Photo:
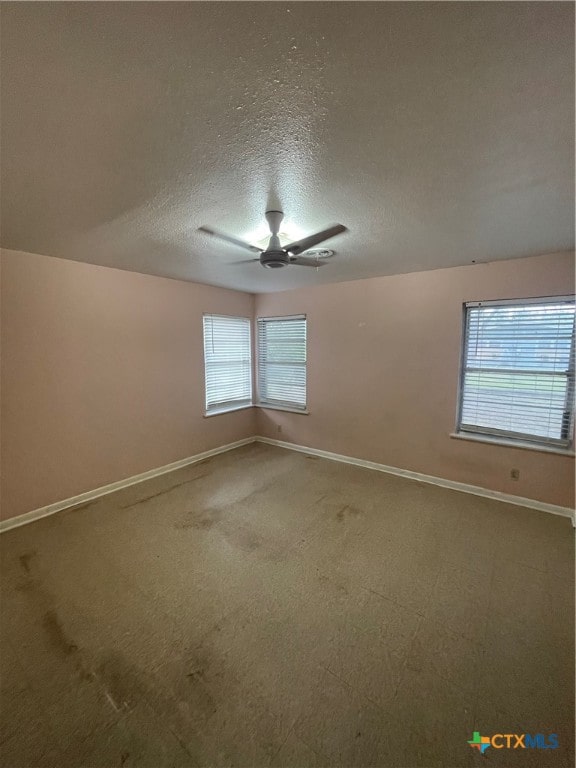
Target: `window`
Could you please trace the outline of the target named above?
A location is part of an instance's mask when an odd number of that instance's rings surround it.
[[[306,316],[293,316],[291,317],[259,318],[257,322],[258,336],[258,380],[259,402],[264,405],[301,410],[306,410]]]
[[[535,300],[468,303],[465,307],[465,328],[458,430],[462,433],[476,433],[563,447],[570,446],[573,423],[574,399],[574,362],[575,310],[574,297],[557,297]]]
[[[252,404],[252,377],[250,320],[246,318],[214,315],[204,315],[204,342],[206,409],[207,414],[248,406]]]

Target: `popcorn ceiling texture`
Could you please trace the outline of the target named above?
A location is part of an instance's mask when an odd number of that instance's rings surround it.
[[[574,6],[567,3],[256,3],[2,3],[2,245],[8,248],[257,292],[546,253],[573,247]],[[242,251],[203,239],[195,230],[206,223],[244,237],[263,225],[266,207],[282,207],[288,220],[307,233],[340,220],[351,232],[326,244],[338,253],[322,270],[289,269],[271,273],[257,265],[228,265],[246,256]]]

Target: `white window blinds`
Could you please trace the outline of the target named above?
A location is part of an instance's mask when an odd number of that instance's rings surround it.
[[[252,380],[250,320],[248,318],[213,315],[204,315],[203,321],[204,325],[205,386],[206,390],[206,412],[209,413],[252,404]]]
[[[290,317],[259,318],[257,322],[258,340],[258,387],[260,403],[282,407],[288,407],[302,410],[306,410],[306,316],[294,316]]]
[[[459,431],[503,436],[509,438],[567,447],[571,441],[574,400],[574,297],[556,297],[547,299],[503,302],[479,302],[466,304],[464,351],[459,422]]]

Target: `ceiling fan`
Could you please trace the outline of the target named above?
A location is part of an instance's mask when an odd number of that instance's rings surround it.
[[[337,224],[295,242],[282,246],[278,235],[284,215],[282,211],[268,210],[265,215],[270,229],[271,235],[268,245],[265,249],[259,248],[242,240],[218,231],[206,226],[200,226],[199,231],[255,253],[260,253],[259,257],[247,260],[247,262],[259,262],[264,268],[280,268],[292,265],[315,267],[324,266],[324,262],[317,259],[298,255],[318,244],[348,230],[344,225]]]

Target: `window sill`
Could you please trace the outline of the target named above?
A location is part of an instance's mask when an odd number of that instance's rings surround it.
[[[450,438],[493,445],[497,445],[514,448],[542,452],[571,457],[576,455],[573,449],[542,445],[525,441],[507,439],[502,437],[494,437],[481,435],[477,435],[472,433],[450,433]]]
[[[254,407],[254,404],[250,403],[241,405],[224,407],[220,409],[209,411],[204,413],[204,418],[207,418],[224,414],[237,411],[248,409]]]
[[[304,415],[309,415],[309,409],[300,409],[287,406],[274,405],[262,403],[254,403],[255,407],[266,409],[276,410],[299,414]]]
[[[258,408],[276,410],[305,415],[309,415],[309,410],[305,409],[292,408],[288,406],[281,406],[258,403],[251,403],[238,406],[232,406],[204,413],[204,418],[208,418],[228,413],[247,409],[255,407]]]

